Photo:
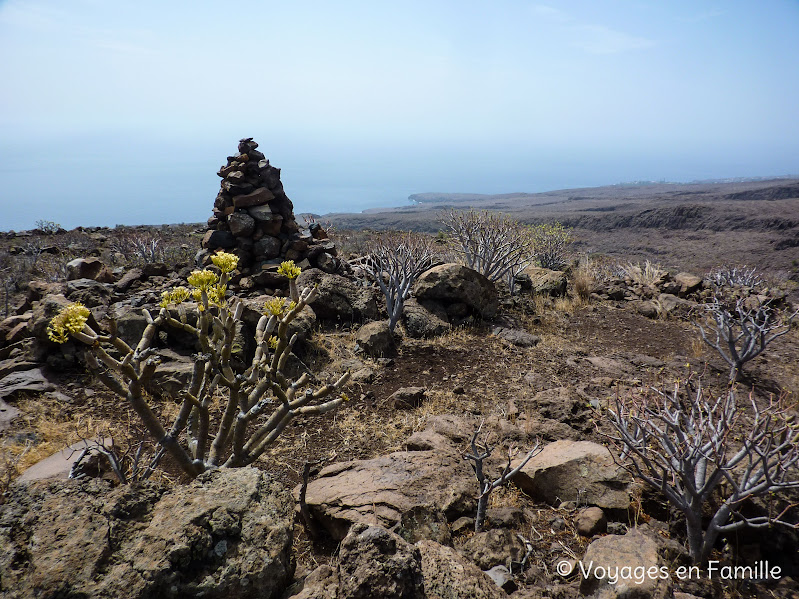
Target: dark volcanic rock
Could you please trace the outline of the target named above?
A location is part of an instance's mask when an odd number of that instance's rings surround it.
[[[292,260],[305,270],[312,264],[327,272],[338,272],[342,262],[334,258],[336,254],[335,245],[327,239],[318,240],[307,230],[301,231],[295,219],[292,202],[285,193],[280,178],[280,169],[271,166],[262,153],[251,147],[257,143],[248,138],[239,142],[239,146],[248,148],[228,158],[228,164],[219,169],[218,174],[223,180],[214,202],[213,215],[207,222],[208,229],[202,241],[203,250],[228,249],[235,248],[234,252],[239,258],[238,270],[244,277],[234,277],[233,287],[242,279],[247,289],[257,286],[274,289],[268,276],[263,275],[262,268],[264,261],[274,266],[285,260]]]
[[[180,485],[170,490],[152,483],[112,488],[107,481],[96,479],[30,483],[12,486],[9,499],[0,509],[0,568],[4,597],[19,599],[30,597],[90,597],[114,599],[143,599],[152,597],[279,598],[294,572],[291,558],[293,505],[289,497],[264,472],[251,468],[212,470],[187,485]]]
[[[449,315],[448,307],[454,304],[462,304],[483,318],[490,318],[496,315],[498,308],[498,297],[496,289],[493,283],[475,270],[453,263],[436,266],[421,275],[414,286],[413,294],[421,304],[425,300],[440,302]]]

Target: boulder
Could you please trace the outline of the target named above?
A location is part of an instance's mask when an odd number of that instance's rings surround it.
[[[427,419],[425,430],[416,432],[407,439],[405,445],[408,451],[423,451],[436,450],[449,452],[458,451],[470,438],[476,424],[462,417],[449,414],[444,414],[431,417]]]
[[[430,269],[421,275],[414,285],[413,294],[420,303],[427,300],[431,300],[441,303],[445,309],[451,304],[463,304],[471,311],[484,318],[491,318],[496,315],[498,308],[498,296],[494,284],[484,276],[474,270],[459,264],[451,263],[437,266]]]
[[[315,266],[321,270],[328,273],[333,273],[337,271],[340,265],[339,260],[327,252],[323,252],[316,255],[314,262]]]
[[[396,390],[388,399],[388,404],[395,409],[411,409],[420,407],[426,398],[426,387],[403,387]]]
[[[522,274],[529,276],[530,280],[532,294],[537,295],[545,295],[553,297],[564,296],[567,290],[568,280],[566,273],[539,267],[529,266],[523,270]]]
[[[648,318],[653,319],[657,319],[660,314],[660,310],[657,304],[653,301],[646,300],[648,301],[638,301],[634,302],[635,307],[638,313]]]
[[[41,299],[34,307],[33,314],[27,324],[30,333],[40,341],[49,343],[49,339],[47,333],[47,328],[51,320],[59,311],[72,303],[63,294],[48,294]]]
[[[342,539],[353,522],[379,523],[387,527],[393,526],[401,520],[402,514],[418,506],[439,509],[451,520],[465,514],[472,514],[476,508],[474,474],[458,453],[436,451],[394,452],[369,460],[358,460],[334,464],[323,469],[316,478],[310,481],[307,488],[306,501],[311,515],[325,527],[335,539]],[[296,487],[294,497],[299,497],[299,487]]]
[[[374,598],[389,599],[427,599],[422,573],[420,550],[397,535],[381,527],[356,524],[341,543],[337,570],[327,566],[320,566],[307,577],[302,591],[293,597],[297,599],[370,599]]]
[[[681,313],[686,315],[694,308],[698,305],[696,302],[680,298],[674,295],[666,293],[663,293],[658,296],[658,300],[664,312],[668,314]]]
[[[514,482],[526,493],[536,500],[544,501],[552,505],[558,505],[564,501],[576,501],[586,504],[612,510],[628,510],[631,500],[627,489],[632,481],[629,473],[615,463],[612,456],[607,448],[593,442],[560,440],[547,445],[520,470],[514,478]],[[522,460],[518,459],[511,465],[515,467]]]
[[[427,599],[502,599],[508,596],[494,582],[473,563],[461,555],[455,550],[430,540],[421,540],[415,544],[421,555],[421,566],[424,583],[424,587]]]
[[[418,549],[397,535],[388,531],[381,527],[356,524],[341,544],[340,555],[340,580],[342,596],[354,599],[370,599],[374,597],[404,599],[425,598],[421,567],[421,557]]]
[[[525,548],[523,544],[510,529],[503,528],[497,528],[474,534],[461,548],[461,553],[473,562],[482,570],[487,570],[499,564],[511,568],[511,562],[521,562],[525,554]]]
[[[80,441],[64,449],[39,461],[25,470],[16,480],[17,483],[29,482],[37,480],[68,479],[73,466],[81,456],[82,452],[87,446],[86,441]]]
[[[540,342],[540,337],[532,334],[522,329],[498,327],[494,327],[492,330],[492,334],[512,345],[519,347],[533,347]]]
[[[432,540],[443,545],[449,545],[451,541],[451,532],[445,516],[439,509],[425,506],[417,506],[403,514],[396,531],[402,538],[412,544],[424,539]]]
[[[113,317],[116,323],[117,329],[117,335],[134,349],[140,340],[147,325],[147,321],[141,309],[137,309],[126,302],[119,302],[112,305],[109,316]]]
[[[451,329],[452,325],[448,322],[446,312],[438,302],[424,302],[424,306],[411,297],[405,301],[403,308],[403,321],[406,332],[411,338],[427,338],[441,335]]]
[[[0,567],[4,596],[13,599],[28,597],[97,597],[143,599],[148,597],[279,598],[293,575],[292,544],[293,504],[282,488],[265,473],[253,468],[211,470],[188,484],[170,488],[152,483],[112,488],[108,482],[99,479],[36,482],[11,486],[9,501],[0,507]]]
[[[164,262],[147,262],[142,267],[142,273],[145,278],[156,277],[165,277],[169,275],[170,269]]]
[[[144,272],[142,268],[135,267],[126,271],[124,275],[115,283],[115,290],[119,292],[125,292],[132,286],[134,282],[139,281],[144,277]]]
[[[276,218],[282,220],[282,217],[273,213],[271,208],[267,205],[260,205],[247,208],[247,212],[254,220],[261,222],[268,222],[273,220]]]
[[[516,528],[522,525],[524,520],[524,516],[523,512],[520,508],[511,506],[488,508],[486,511],[486,517],[490,526],[494,528]]]
[[[33,315],[32,311],[28,311],[20,315],[12,315],[0,322],[0,347],[12,344],[29,336],[28,323]]]
[[[279,256],[282,245],[281,241],[278,238],[270,236],[265,236],[254,243],[253,252],[256,257],[262,257],[266,259],[271,259]]]
[[[605,515],[601,508],[595,507],[583,508],[578,512],[574,520],[575,527],[579,535],[587,537],[591,537],[598,534],[606,532],[608,523]]]
[[[701,278],[690,273],[682,272],[674,276],[674,282],[680,286],[678,294],[680,297],[684,297],[701,289],[703,285],[703,282]]]
[[[659,559],[656,542],[634,528],[624,536],[610,535],[599,538],[590,544],[581,560],[582,567],[578,566],[578,570],[581,576],[580,590],[581,594],[601,599],[617,599],[633,597],[640,599],[665,599],[672,596],[672,585],[669,576],[670,568]],[[660,571],[661,566],[665,572]]]
[[[323,320],[353,321],[374,320],[378,317],[377,303],[373,293],[370,288],[360,286],[353,280],[341,275],[328,273],[312,268],[303,271],[297,279],[297,285],[299,289],[317,286],[318,295],[313,304],[317,317]]]
[[[194,362],[188,358],[161,362],[149,382],[147,390],[159,397],[178,399],[180,392],[189,387],[194,369]]]
[[[204,236],[202,242],[202,247],[209,250],[224,249],[234,248],[236,244],[235,238],[229,231],[219,230],[208,230]]]
[[[236,237],[250,237],[253,233],[255,229],[255,219],[245,212],[238,211],[228,216],[227,222],[231,233]]]
[[[112,292],[112,288],[110,285],[86,278],[70,280],[67,284],[67,290],[66,297],[72,302],[78,302],[90,308],[108,305]]]
[[[113,275],[99,258],[93,257],[88,258],[77,258],[67,263],[67,280],[84,279],[90,279],[105,283],[112,283],[115,279]]]
[[[518,400],[519,408],[529,415],[539,418],[549,419],[564,423],[569,423],[585,419],[585,414],[588,410],[585,402],[573,389],[566,387],[557,387],[538,392],[530,399]]]
[[[359,348],[367,355],[374,358],[392,356],[396,355],[396,343],[388,321],[375,321],[366,324],[359,328],[355,336],[355,340]]]

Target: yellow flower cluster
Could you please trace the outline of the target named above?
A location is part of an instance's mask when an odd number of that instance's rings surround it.
[[[227,288],[225,285],[214,285],[207,290],[209,304],[216,305],[221,307],[225,304],[225,300]]]
[[[47,328],[47,333],[50,340],[56,343],[65,343],[69,338],[69,333],[79,333],[84,327],[90,314],[89,309],[79,303],[73,303],[62,309],[51,321]]]
[[[220,279],[214,272],[207,270],[194,270],[188,278],[188,283],[198,290],[204,290],[208,291],[211,287],[216,285]]]
[[[224,273],[229,273],[236,269],[239,260],[239,256],[219,250],[211,259],[214,265],[215,265]]]
[[[297,266],[295,264],[293,260],[283,261],[277,271],[278,273],[283,275],[292,280],[297,278],[301,274],[301,269]]]
[[[268,315],[273,315],[277,317],[282,317],[287,312],[289,312],[296,307],[296,302],[290,301],[287,306],[284,298],[275,297],[265,302],[263,312]]]
[[[278,341],[279,341],[277,336],[272,335],[268,340],[268,344],[269,346],[272,350],[276,350],[278,345]]]
[[[165,308],[172,304],[178,305],[190,297],[191,293],[186,287],[177,287],[173,289],[163,292],[160,307]]]
[[[202,303],[202,292],[205,291],[207,296],[209,305],[216,305],[220,307],[224,305],[227,288],[225,285],[212,285],[204,289],[200,288],[192,290],[192,298],[198,303],[198,310],[203,311],[204,307]]]

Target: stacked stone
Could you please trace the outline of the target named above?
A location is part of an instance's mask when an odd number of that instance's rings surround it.
[[[336,247],[317,224],[309,229],[301,229],[296,222],[291,201],[284,192],[280,177],[280,169],[273,166],[257,148],[258,144],[250,137],[239,141],[237,155],[227,157],[227,163],[217,173],[223,180],[214,204],[213,214],[207,221],[208,229],[201,244],[207,255],[220,248],[239,255],[239,269],[243,275],[248,276],[257,284],[268,285],[273,279],[272,272],[283,260],[293,260],[302,268],[317,267],[327,272],[334,272],[340,263],[336,258]]]

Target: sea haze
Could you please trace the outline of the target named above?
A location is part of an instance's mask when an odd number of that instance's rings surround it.
[[[756,175],[780,175],[791,170],[788,165],[745,164],[746,170],[735,170],[722,160],[714,162],[695,156],[670,156],[642,150],[631,152],[549,151],[527,146],[443,144],[431,145],[400,144],[391,146],[338,143],[284,143],[263,143],[260,148],[281,171],[283,184],[298,213],[360,212],[367,209],[407,205],[411,194],[429,192],[507,193],[512,192],[535,192],[602,185],[635,180],[663,180],[676,181]],[[55,221],[65,227],[203,222],[209,217],[220,181],[215,172],[235,150],[236,141],[220,140],[151,142],[127,137],[102,136],[97,138],[77,137],[54,142],[45,148],[26,143],[0,146],[0,230],[29,230],[38,219]]]

